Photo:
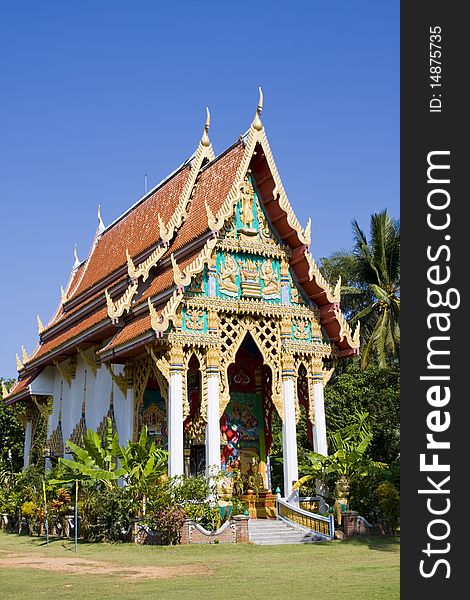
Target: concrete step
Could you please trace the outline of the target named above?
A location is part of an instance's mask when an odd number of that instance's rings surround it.
[[[322,538],[318,538],[292,526],[281,520],[269,519],[250,519],[248,527],[249,527],[250,541],[258,545],[292,544],[309,543],[318,542]]]

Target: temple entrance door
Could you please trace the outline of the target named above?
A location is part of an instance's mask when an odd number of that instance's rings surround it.
[[[201,375],[199,361],[193,354],[188,364],[187,381],[187,395],[189,407],[189,414],[186,418],[183,425],[184,435],[184,471],[185,475],[195,477],[200,476],[204,476],[206,464],[205,443],[205,422],[201,416]]]
[[[271,387],[270,369],[264,365],[261,353],[251,335],[248,332],[236,355],[235,363],[229,367],[228,372],[230,391],[230,400],[221,419],[222,447],[221,465],[223,470],[239,469],[246,487],[258,491],[270,489],[269,462],[268,458],[271,440],[271,426],[272,404],[269,410]]]
[[[205,445],[191,445],[190,449],[189,458],[189,472],[190,476],[197,477],[204,477],[206,464]]]
[[[168,449],[167,409],[165,400],[162,396],[158,382],[149,376],[139,411],[138,418],[138,429],[137,434],[139,435],[142,430],[143,426],[147,426],[149,437],[159,447],[166,450]]]

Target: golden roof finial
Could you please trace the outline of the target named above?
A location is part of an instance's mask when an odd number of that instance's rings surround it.
[[[4,381],[2,379],[2,398],[4,399],[8,396],[9,392],[6,386]]]
[[[38,313],[37,318],[38,331],[39,335],[40,335],[44,329],[44,327],[41,319]]]
[[[252,125],[255,130],[260,131],[262,130],[263,126],[260,117],[263,107],[263,101],[264,99],[262,90],[260,86],[259,87],[259,100],[255,116]]]
[[[25,349],[24,345],[23,344],[21,348],[22,354],[23,363],[26,363],[29,359],[29,358]]]
[[[210,140],[208,136],[208,132],[210,125],[210,112],[208,107],[206,107],[206,120],[204,128],[204,131],[201,140],[201,144],[207,148],[210,144]]]
[[[67,297],[65,292],[63,286],[61,286],[61,301],[62,305],[66,301]]]
[[[20,359],[17,353],[16,355],[16,362],[17,370],[19,371],[23,369],[23,364],[22,364]]]

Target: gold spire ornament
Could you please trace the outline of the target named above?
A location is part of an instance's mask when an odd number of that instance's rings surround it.
[[[17,370],[19,371],[23,369],[23,364],[22,364],[20,359],[17,353],[16,355],[16,362]]]
[[[210,125],[210,112],[208,107],[206,107],[206,120],[203,133],[201,140],[201,144],[206,147],[210,147],[210,140],[208,136],[208,132]]]
[[[6,386],[4,381],[2,381],[2,398],[4,399],[8,396],[9,392]]]
[[[64,304],[66,302],[67,298],[66,294],[64,290],[63,286],[61,286],[61,303]]]
[[[29,359],[28,355],[25,349],[24,345],[22,345],[21,350],[22,351],[22,355],[23,363],[26,363]]]
[[[43,331],[44,329],[44,326],[40,317],[38,313],[37,318],[37,322],[39,336]]]
[[[259,87],[259,100],[255,116],[252,124],[253,128],[257,131],[262,131],[263,127],[260,117],[263,107],[263,99],[264,101],[263,93],[261,87]]]

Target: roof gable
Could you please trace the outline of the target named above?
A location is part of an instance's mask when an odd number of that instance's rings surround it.
[[[358,353],[359,343],[358,331],[353,335],[339,308],[339,285],[333,290],[323,277],[310,253],[310,219],[305,228],[301,226],[290,204],[279,176],[264,129],[259,118],[260,106],[248,133],[215,159],[207,134],[207,122],[203,137],[193,158],[106,229],[98,229],[87,260],[74,267],[58,310],[42,334],[43,340],[22,371],[24,375],[51,361],[53,355],[64,349],[71,353],[79,343],[107,343],[100,353],[102,361],[109,359],[108,350],[114,355],[135,339],[150,339],[163,334],[175,320],[187,286],[210,264],[218,260],[219,267],[227,267],[223,255],[215,256],[220,250],[229,251],[237,236],[231,238],[231,231],[253,226],[264,247],[262,253],[245,233],[245,252],[271,258],[271,270],[289,286],[289,302],[301,305],[309,300],[318,307],[321,324],[328,337],[338,348],[340,357]],[[251,182],[254,195],[253,218],[250,223],[243,214],[243,200],[247,182]],[[271,303],[281,301],[280,294],[264,294]],[[305,335],[305,331],[294,324],[293,337]],[[287,269],[281,259],[285,248],[290,255]]]

